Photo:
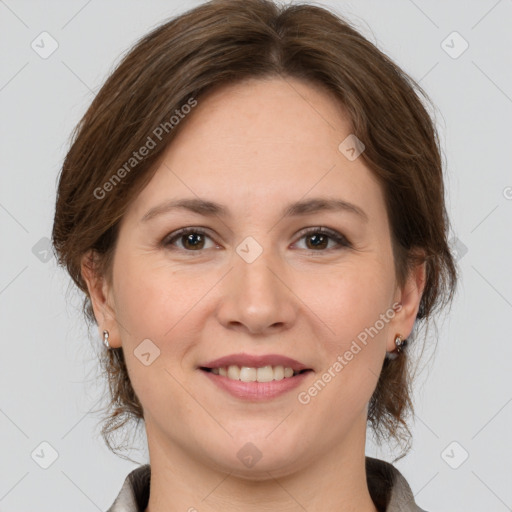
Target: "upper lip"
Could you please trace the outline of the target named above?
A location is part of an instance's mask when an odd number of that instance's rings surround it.
[[[241,367],[247,367],[258,368],[266,366],[276,366],[281,365],[284,367],[290,367],[295,371],[299,371],[309,369],[306,365],[289,357],[277,354],[257,355],[252,355],[244,353],[238,353],[225,356],[200,365],[200,368],[219,368],[234,365]]]

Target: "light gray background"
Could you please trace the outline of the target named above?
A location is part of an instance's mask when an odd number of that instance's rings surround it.
[[[151,28],[200,2],[114,0],[46,1],[0,0],[0,46],[1,164],[0,213],[2,249],[0,292],[2,351],[0,358],[0,511],[8,512],[106,511],[117,494],[126,474],[136,466],[109,453],[99,437],[98,417],[91,414],[103,389],[95,374],[95,354],[102,342],[94,335],[90,341],[80,311],[80,298],[68,288],[69,280],[52,258],[45,263],[45,239],[51,232],[57,174],[68,146],[70,132],[123,52]],[[413,427],[414,443],[412,453],[395,464],[407,478],[421,507],[433,512],[512,511],[512,408],[510,320],[512,316],[511,233],[512,199],[511,142],[512,100],[512,0],[450,1],[393,0],[385,1],[320,2],[347,16],[368,37],[422,84],[438,107],[438,123],[447,164],[448,206],[454,230],[462,280],[451,314],[441,326],[437,355],[422,373],[416,388],[417,421]],[[42,469],[30,455],[45,440],[58,452],[58,459],[47,469]],[[43,30],[49,32],[60,46],[45,60],[30,47]],[[469,48],[457,58],[450,57],[441,43],[455,30],[469,43]],[[394,454],[379,450],[370,441],[367,453],[392,460]],[[140,450],[130,453],[139,462],[145,462],[145,446],[140,442]],[[461,40],[450,38],[444,44],[460,50]],[[39,447],[40,461],[50,452]],[[455,470],[462,459],[466,450],[470,457]]]

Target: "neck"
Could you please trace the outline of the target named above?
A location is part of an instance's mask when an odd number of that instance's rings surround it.
[[[243,510],[247,512],[260,512],[264,510],[279,510],[285,512],[321,511],[326,512],[378,512],[370,496],[366,480],[365,461],[365,427],[362,431],[364,435],[350,436],[335,448],[331,447],[306,463],[292,463],[288,466],[258,473],[252,473],[250,477],[214,467],[215,462],[194,459],[176,443],[165,441],[158,431],[147,424],[151,472],[150,499],[145,512],[173,512],[177,511],[202,512],[233,512]],[[353,430],[361,432],[360,428]]]

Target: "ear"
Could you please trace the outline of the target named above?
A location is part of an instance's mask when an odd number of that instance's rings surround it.
[[[413,329],[423,293],[426,281],[426,262],[423,252],[417,252],[417,256],[422,256],[422,263],[416,263],[410,271],[403,286],[397,288],[395,296],[395,303],[402,304],[395,309],[396,313],[392,323],[392,328],[396,330],[396,334],[401,334],[405,340],[409,337]],[[390,352],[396,350],[394,335],[393,338],[388,340],[386,350]]]
[[[82,257],[81,264],[81,270],[82,276],[86,283],[98,327],[98,331],[101,339],[103,339],[103,330],[109,330],[109,343],[111,347],[116,348],[120,347],[121,343],[115,311],[115,305],[113,299],[112,288],[106,277],[100,274],[98,262],[100,257],[95,251],[90,250]]]

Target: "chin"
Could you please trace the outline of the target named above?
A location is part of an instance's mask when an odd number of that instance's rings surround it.
[[[262,438],[262,441],[233,441],[221,451],[209,454],[210,460],[217,470],[228,473],[243,479],[259,481],[267,480],[271,477],[284,476],[298,471],[299,458],[301,464],[305,464],[305,457],[297,453],[297,443],[291,442],[291,438],[287,438],[289,443],[276,438],[271,440]]]

